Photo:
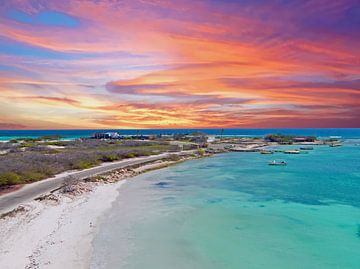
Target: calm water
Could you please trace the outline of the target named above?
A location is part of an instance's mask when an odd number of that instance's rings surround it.
[[[94,255],[92,259],[92,268],[157,269],[220,269],[259,268],[280,269],[305,268],[310,269],[329,268],[346,269],[360,269],[360,147],[354,142],[350,142],[342,147],[332,148],[324,146],[317,147],[308,154],[298,155],[286,155],[279,153],[272,156],[255,153],[230,153],[193,161],[142,175],[128,182],[119,189],[120,195],[106,216],[94,241]],[[274,158],[286,159],[288,167],[268,167],[267,162]]]
[[[221,129],[155,129],[137,130],[133,129],[119,130],[98,130],[92,129],[94,130],[0,130],[0,141],[8,140],[23,137],[35,138],[36,137],[48,135],[61,135],[68,139],[74,139],[82,137],[88,137],[97,132],[101,132],[112,131],[121,133],[123,135],[132,135],[141,134],[145,135],[158,134],[191,133],[197,131],[204,132],[210,135],[221,135]],[[344,138],[353,138],[360,137],[360,128],[346,129],[329,128],[331,129],[224,129],[224,135],[251,136],[263,136],[267,134],[276,133],[299,135],[312,135],[321,137],[336,136],[341,136]]]

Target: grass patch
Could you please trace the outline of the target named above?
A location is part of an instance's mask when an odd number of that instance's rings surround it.
[[[33,142],[24,142],[20,144],[22,145],[20,146],[25,147],[34,147],[36,144]]]
[[[90,160],[81,160],[77,161],[72,165],[73,169],[87,169],[92,167],[99,163],[99,162],[94,161]]]
[[[110,162],[115,161],[120,159],[119,156],[118,156],[115,154],[105,154],[101,157],[101,161],[106,162]]]
[[[13,185],[22,183],[21,177],[16,173],[12,172],[7,172],[1,175],[0,176],[0,186],[5,185]]]
[[[133,158],[138,157],[134,154],[136,153],[128,153],[123,156],[126,158]]]

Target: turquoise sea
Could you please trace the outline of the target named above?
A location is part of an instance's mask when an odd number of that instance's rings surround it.
[[[286,155],[279,152],[273,155],[262,155],[258,153],[229,153],[192,161],[141,175],[125,183],[119,190],[119,196],[110,211],[106,213],[93,243],[94,253],[92,260],[92,268],[157,269],[303,269],[360,269],[360,140],[349,140],[341,147],[318,146],[307,154],[295,155]],[[271,167],[267,162],[275,158],[284,159],[289,163],[286,167]]]

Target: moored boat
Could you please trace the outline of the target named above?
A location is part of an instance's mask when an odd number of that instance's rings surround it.
[[[300,154],[300,150],[287,150],[283,152],[286,154]]]
[[[268,150],[261,150],[260,153],[263,154],[272,154],[275,152]]]
[[[276,166],[286,166],[287,164],[285,161],[281,160],[274,160],[272,161],[271,162],[270,160],[269,165]]]
[[[306,147],[300,147],[300,150],[313,150],[313,147],[309,146],[304,146]]]
[[[340,143],[333,143],[328,146],[333,147],[338,147],[343,145]]]

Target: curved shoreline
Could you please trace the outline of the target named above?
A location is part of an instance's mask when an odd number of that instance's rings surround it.
[[[20,268],[32,269],[39,268],[66,268],[70,269],[89,268],[91,260],[92,246],[92,241],[101,222],[102,218],[111,207],[119,194],[119,188],[128,181],[129,177],[149,171],[166,167],[179,162],[179,161],[158,162],[142,165],[133,169],[136,174],[127,174],[114,181],[98,181],[83,183],[90,188],[79,194],[65,194],[58,191],[39,200],[34,200],[26,203],[11,214],[0,218],[0,267],[5,269]],[[190,158],[181,160],[182,162]],[[107,176],[111,178],[112,174]]]
[[[30,201],[41,195],[62,187],[66,179],[70,176],[78,180],[79,180],[109,172],[119,169],[129,167],[136,165],[143,165],[147,163],[165,159],[172,155],[185,156],[190,154],[194,154],[194,151],[180,151],[182,152],[166,153],[162,153],[162,154],[123,160],[115,162],[103,163],[98,166],[78,171],[67,171],[50,178],[29,184],[27,184],[22,187],[11,192],[0,195],[0,215],[15,209],[19,205]]]

